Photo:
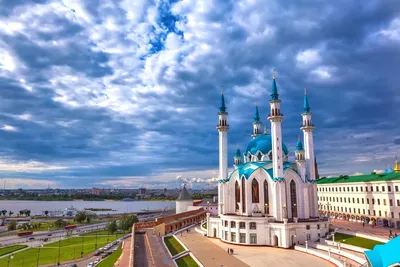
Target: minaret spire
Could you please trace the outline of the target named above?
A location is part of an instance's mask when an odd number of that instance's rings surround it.
[[[313,132],[315,128],[312,119],[312,113],[311,113],[307,94],[305,89],[304,93],[302,118],[303,122],[301,128],[300,128],[303,132],[304,139],[305,161],[306,170],[305,181],[311,183],[309,190],[310,196],[315,196],[310,198],[310,216],[315,217],[319,216],[318,215],[317,190],[315,182],[317,178],[316,162],[315,160],[313,138]]]
[[[276,80],[276,76],[275,69],[274,67],[272,74],[272,78],[273,80],[272,85],[271,96],[271,100],[277,100],[279,99],[278,88],[277,90]]]
[[[221,105],[219,109],[218,117],[219,121],[217,127],[216,127],[219,133],[219,172],[218,193],[218,197],[220,202],[227,203],[226,197],[228,198],[227,186],[225,186],[225,182],[227,178],[228,174],[227,147],[227,133],[229,129],[229,126],[227,122],[227,118],[228,114],[226,110],[223,87],[222,86],[221,97]],[[218,210],[219,215],[224,214],[225,209],[229,209],[229,205],[225,205]]]
[[[222,85],[221,87],[221,104],[220,109],[219,107],[220,112],[225,112],[226,110],[224,95],[224,89]]]
[[[398,172],[400,172],[400,169],[398,160],[397,155],[396,155],[394,167],[393,171],[397,173]]]
[[[256,102],[254,118],[253,125],[253,132],[251,136],[254,138],[261,134],[261,125],[259,113],[258,106],[257,102]]]
[[[306,90],[306,88],[304,88],[304,92],[303,107],[303,112],[306,113],[310,112],[310,108],[307,95]]]

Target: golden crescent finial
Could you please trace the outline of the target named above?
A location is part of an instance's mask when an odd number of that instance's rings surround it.
[[[225,86],[221,85],[221,94],[224,94],[224,87]]]
[[[275,79],[276,77],[276,75],[275,66],[272,71],[272,78]]]
[[[264,134],[267,134],[267,128],[265,124],[264,127]]]
[[[306,88],[304,88],[304,94],[306,94]]]
[[[255,104],[257,107],[258,105],[258,101],[256,99]]]

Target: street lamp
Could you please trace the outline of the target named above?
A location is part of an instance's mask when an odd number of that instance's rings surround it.
[[[60,263],[60,250],[61,246],[60,243],[63,238],[64,237],[60,237],[59,242],[58,246],[59,245],[58,249],[59,247],[58,252],[58,259],[57,264],[59,267]]]
[[[10,261],[10,260],[14,258],[13,254],[10,254],[8,258],[8,263],[7,267],[9,267]]]
[[[41,247],[43,247],[43,243],[40,243],[39,246],[37,258],[37,267],[39,266],[40,251]]]

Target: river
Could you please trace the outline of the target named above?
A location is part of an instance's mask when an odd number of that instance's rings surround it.
[[[57,211],[63,211],[67,208],[73,207],[78,210],[83,210],[86,208],[93,208],[112,209],[112,211],[97,211],[94,213],[101,214],[130,213],[140,212],[143,209],[149,209],[151,210],[156,209],[175,208],[175,201],[126,201],[128,202],[120,201],[31,201],[9,200],[0,200],[0,210],[12,211],[16,214],[18,214],[20,210],[27,209],[31,210],[31,215],[42,215],[45,210],[50,212]]]

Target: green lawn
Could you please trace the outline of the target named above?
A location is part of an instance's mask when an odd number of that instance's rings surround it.
[[[172,236],[167,236],[169,237],[164,237],[164,241],[170,252],[172,256],[174,256],[184,251],[186,251],[185,250],[179,242]]]
[[[202,227],[205,229],[207,229],[207,222],[206,222],[202,224]]]
[[[76,259],[81,257],[82,246],[83,248],[83,257],[96,250],[96,237],[89,236],[85,237],[74,237],[64,240],[46,244],[40,250],[40,254],[39,265],[43,265],[57,262],[59,253],[60,250],[60,262]],[[13,254],[14,258],[10,262],[10,267],[36,266],[39,252],[39,248],[32,248]],[[116,239],[114,234],[110,236],[97,236],[97,249],[107,244],[107,240],[110,242]],[[0,266],[7,266],[8,257],[0,259]],[[83,240],[83,246],[82,245]]]
[[[102,261],[97,265],[95,266],[100,267],[113,267],[115,262],[117,261],[120,256],[122,252],[122,248],[118,248],[118,250],[114,252]]]
[[[190,255],[186,255],[186,256],[180,258],[176,260],[176,265],[177,263],[178,267],[199,267],[199,266]]]
[[[12,245],[14,246],[3,247],[5,248],[0,248],[0,256],[2,256],[10,253],[27,247],[27,245]]]
[[[360,237],[353,236],[345,234],[337,233],[335,235],[335,241],[343,243],[368,249],[373,249],[375,245],[384,243],[377,241]],[[331,238],[328,240],[332,240],[332,236]]]

